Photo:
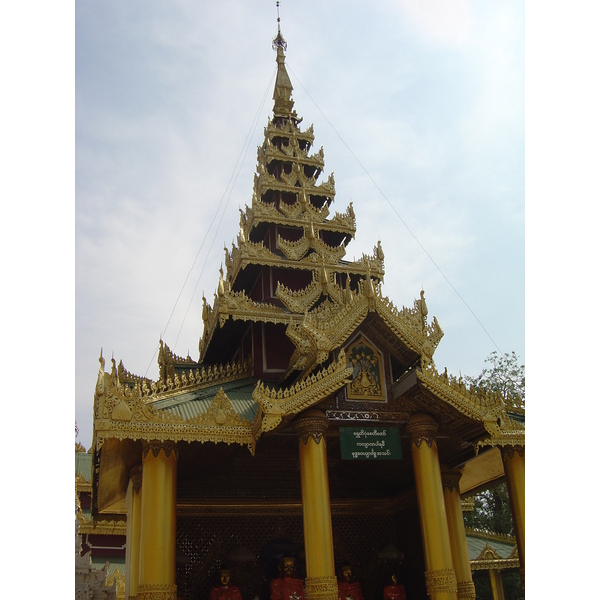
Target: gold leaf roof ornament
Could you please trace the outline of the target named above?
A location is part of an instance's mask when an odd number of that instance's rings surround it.
[[[288,117],[292,116],[292,110],[294,103],[291,97],[293,89],[289,76],[285,67],[285,51],[287,48],[287,43],[281,33],[279,19],[278,17],[278,31],[277,36],[273,39],[272,46],[277,53],[276,62],[277,60],[277,73],[273,95],[274,103],[273,111],[276,116]]]

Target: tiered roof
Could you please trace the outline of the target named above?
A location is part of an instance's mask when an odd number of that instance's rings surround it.
[[[345,211],[331,216],[330,209],[336,195],[333,173],[323,182],[319,179],[324,170],[324,151],[311,153],[314,137],[313,126],[302,130],[301,121],[293,107],[292,86],[285,67],[284,42],[279,34],[275,41],[278,68],[275,86],[273,115],[264,131],[265,139],[259,151],[251,206],[241,211],[240,232],[231,249],[225,249],[225,273],[221,272],[212,307],[203,299],[204,334],[200,344],[200,361],[231,360],[238,350],[231,342],[235,336],[227,333],[237,321],[270,323],[285,328],[286,338],[292,342],[285,371],[276,376],[283,381],[300,379],[329,359],[370,312],[377,312],[402,341],[400,352],[412,364],[424,354],[429,361],[443,334],[435,318],[430,326],[426,324],[427,311],[423,295],[412,309],[397,310],[381,293],[384,270],[384,255],[380,241],[374,247],[373,254],[352,262],[345,260],[346,246],[355,236],[356,220],[351,202]]]
[[[324,149],[313,153],[314,127],[303,129],[292,99],[292,86],[285,67],[284,40],[279,33],[275,41],[278,69],[274,92],[274,107],[259,154],[251,205],[241,212],[239,235],[230,249],[225,249],[225,270],[221,269],[212,306],[203,298],[204,332],[199,345],[199,360],[177,357],[162,340],[158,360],[161,374],[156,382],[132,374],[113,360],[111,373],[105,372],[103,356],[94,398],[94,513],[122,513],[127,474],[137,459],[142,439],[191,443],[189,465],[206,459],[205,441],[246,446],[253,456],[261,435],[286,426],[300,412],[318,403],[337,424],[367,415],[366,419],[401,424],[414,412],[424,411],[436,416],[440,425],[440,450],[454,465],[472,456],[473,448],[524,444],[524,425],[514,420],[509,406],[500,396],[466,388],[462,381],[436,371],[432,356],[444,333],[434,316],[430,323],[423,290],[411,307],[396,308],[382,292],[384,253],[378,241],[371,254],[351,262],[344,259],[347,245],[356,233],[356,220],[351,202],[343,213],[330,214],[336,191],[333,174],[320,182],[324,169]],[[350,354],[362,339],[379,356],[381,388],[373,404],[367,397],[352,404],[342,391],[356,374]],[[396,481],[411,480],[410,468],[402,462],[405,477],[399,472]],[[243,464],[260,481],[260,465]],[[282,453],[277,448],[271,458],[278,460]],[[340,497],[355,492],[340,488]],[[376,474],[371,467],[364,477]],[[233,493],[229,488],[214,493]],[[370,488],[377,489],[376,476]]]

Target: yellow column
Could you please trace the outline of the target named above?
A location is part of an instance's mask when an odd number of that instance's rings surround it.
[[[126,497],[127,520],[126,541],[126,571],[125,598],[129,599],[136,598],[139,578],[139,563],[141,510],[142,464],[135,466],[131,469],[129,482]]]
[[[300,439],[299,448],[305,549],[307,577],[305,581],[306,600],[337,600],[338,594],[335,570],[328,476],[326,445],[323,435],[328,425],[327,417],[320,411],[312,409],[302,414],[295,424]]]
[[[502,455],[511,511],[517,544],[520,566],[521,581],[523,589],[525,586],[525,451],[524,447],[502,447]]]
[[[444,503],[437,445],[435,441],[438,425],[432,417],[423,413],[418,413],[411,416],[405,429],[411,439],[412,455],[426,569],[425,578],[428,595],[434,600],[457,600],[457,586],[455,572],[453,566],[447,519]]]
[[[505,600],[502,580],[500,571],[496,569],[489,569],[488,571],[491,591],[493,600]]]
[[[177,600],[176,577],[176,485],[177,461],[175,445],[171,443],[161,443],[151,442],[144,444],[142,468],[143,478],[141,497],[141,514],[139,580],[137,596],[138,600]]]
[[[462,510],[461,505],[459,481],[462,475],[459,470],[442,470],[442,479],[445,509],[447,518],[453,564],[457,581],[457,600],[475,600],[476,596],[471,570]]]

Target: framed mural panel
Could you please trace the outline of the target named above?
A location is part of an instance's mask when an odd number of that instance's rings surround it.
[[[346,387],[347,400],[354,400],[380,402],[386,402],[386,389],[382,354],[361,335],[350,345],[346,351],[348,362],[353,367],[352,380]]]

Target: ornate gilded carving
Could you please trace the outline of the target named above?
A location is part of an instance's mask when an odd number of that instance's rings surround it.
[[[177,600],[177,586],[174,584],[139,584],[137,591],[137,600]]]
[[[513,546],[509,555],[505,559],[487,542],[478,556],[470,562],[472,570],[486,570],[495,569],[499,570],[520,567],[518,551],[515,537],[504,534],[500,534],[469,528],[465,528],[467,535],[474,536],[481,539],[485,539],[505,544],[512,544]]]
[[[350,345],[347,350],[348,360],[353,368],[352,381],[346,386],[347,398],[351,400],[385,401],[386,397],[384,376],[382,358],[379,352],[373,347],[362,337]]]
[[[450,492],[455,491],[460,494],[460,480],[463,474],[458,470],[442,470],[441,475],[442,479],[443,489],[448,489]]]
[[[221,382],[246,376],[252,372],[242,362],[234,365],[221,366],[199,371],[183,385],[182,381],[177,389],[172,381],[168,387],[162,382],[158,385],[152,384],[152,390],[143,390],[136,384],[132,389],[112,380],[109,374],[103,373],[98,385],[94,400],[94,444],[96,449],[100,449],[105,439],[111,437],[117,439],[140,439],[146,442],[160,443],[167,442],[190,441],[237,443],[247,446],[253,454],[257,438],[260,434],[260,422],[252,422],[235,413],[227,403],[222,388],[215,396],[208,410],[194,418],[186,419],[167,410],[156,410],[153,406],[156,400],[161,400]],[[113,419],[114,409],[123,402],[131,413],[131,419],[127,421]],[[225,422],[219,424],[224,414]]]
[[[458,411],[467,416],[482,423],[491,437],[477,441],[476,452],[482,447],[489,446],[525,446],[525,425],[512,419],[507,412],[507,406],[501,394],[477,390],[472,387],[467,388],[461,378],[452,377],[445,371],[441,376],[432,364],[426,370],[416,371],[417,377],[421,384]]]
[[[138,464],[131,468],[130,473],[130,479],[132,483],[133,488],[136,493],[140,492],[142,484],[142,464]]]
[[[412,444],[414,444],[419,449],[423,441],[431,448],[438,430],[438,424],[431,416],[424,414],[417,414],[412,416],[406,426],[406,432],[409,436]]]
[[[454,569],[442,569],[444,570],[428,571],[425,572],[425,579],[427,594],[431,596],[437,593],[457,593],[457,584]]]
[[[319,229],[314,227],[313,223],[311,222],[305,229],[303,237],[295,241],[287,241],[278,234],[277,241],[278,247],[289,260],[297,261],[303,258],[311,249],[315,251],[317,255],[328,263],[333,264],[337,263],[345,255],[346,251],[344,246],[332,247],[327,245],[319,236]]]
[[[173,453],[175,454],[175,458],[178,459],[178,451],[175,442],[168,440],[155,440],[145,441],[144,439],[142,447],[142,458],[146,459],[150,451],[155,458],[157,458],[161,450],[162,450],[167,459]]]
[[[326,415],[320,411],[314,410],[310,410],[298,417],[294,423],[295,429],[302,443],[306,445],[311,436],[318,445],[329,425]]]
[[[125,590],[125,574],[121,572],[118,566],[117,566],[112,574],[108,575],[106,579],[106,585],[109,586],[116,584],[116,588],[117,598],[124,598]]]
[[[305,593],[307,600],[338,600],[338,587],[337,578],[334,576],[324,576],[322,577],[307,577],[305,580]]]
[[[502,457],[507,457],[513,460],[515,452],[523,459],[525,451],[524,445],[520,446],[512,446],[506,445],[501,448]]]
[[[466,581],[462,582],[460,580],[457,584],[457,600],[476,600],[476,592],[475,587],[473,581]]]
[[[237,427],[241,426],[252,427],[252,422],[237,413],[233,408],[229,399],[221,387],[206,411],[197,418],[200,423],[221,428],[227,426]]]
[[[345,354],[341,351],[337,361],[332,363],[328,368],[310,376],[290,387],[283,390],[270,389],[259,381],[252,396],[260,406],[259,414],[262,419],[262,432],[267,432],[277,427],[284,417],[295,415],[325,398],[347,383],[351,370],[347,367]]]

